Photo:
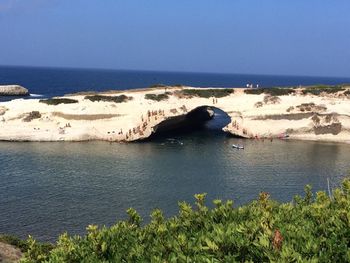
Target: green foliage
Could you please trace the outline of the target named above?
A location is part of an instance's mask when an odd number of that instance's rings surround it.
[[[324,93],[331,94],[346,90],[341,86],[337,86],[321,85],[317,85],[315,86],[311,86],[306,88],[302,90],[302,93],[306,95],[306,94],[319,95],[322,93]]]
[[[47,99],[39,100],[39,102],[44,103],[48,105],[54,105],[63,104],[67,104],[78,103],[78,100],[66,98],[50,98],[52,99]]]
[[[227,96],[233,93],[234,93],[234,89],[222,89],[216,88],[218,89],[185,89],[181,91],[182,95],[192,97],[200,97],[207,98],[214,97],[218,98]]]
[[[159,101],[166,100],[170,97],[168,96],[169,94],[167,91],[166,93],[158,94],[145,94],[145,99],[150,100]]]
[[[285,95],[294,94],[295,93],[295,89],[289,88],[259,88],[255,89],[246,89],[243,91],[247,94],[259,95],[262,94],[268,94],[272,96],[281,96]]]
[[[25,248],[21,250],[26,253],[25,254],[25,259],[22,261],[32,263],[43,262],[48,258],[51,251],[54,247],[52,244],[48,243],[40,243],[33,239],[30,235],[25,244]]]
[[[123,94],[118,96],[113,96],[97,95],[85,96],[84,100],[85,99],[90,100],[90,101],[95,102],[101,101],[106,102],[112,102],[117,103],[128,102],[126,101],[134,99],[131,97],[129,97]]]
[[[23,262],[97,262],[350,262],[349,246],[350,242],[350,180],[345,179],[341,188],[333,190],[332,199],[324,192],[318,192],[314,198],[309,185],[305,187],[305,197],[295,196],[294,202],[281,204],[270,199],[268,193],[261,193],[258,199],[245,206],[234,208],[232,201],[214,200],[214,208],[208,208],[205,204],[205,194],[195,195],[196,201],[194,207],[185,202],[180,202],[178,215],[166,220],[160,210],[154,210],[151,215],[151,222],[143,227],[139,225],[142,219],[134,209],[128,209],[129,220],[119,222],[109,228],[92,225],[88,227],[86,236],[82,237],[78,236],[70,237],[65,233],[60,237],[56,247],[49,252],[40,254],[36,248],[29,249]],[[29,239],[29,245],[33,245],[34,240]]]

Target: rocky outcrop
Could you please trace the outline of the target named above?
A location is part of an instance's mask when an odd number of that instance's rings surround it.
[[[21,251],[13,246],[5,243],[0,242],[0,262],[7,263],[12,263],[19,262],[22,257],[23,256]]]
[[[0,140],[13,141],[73,141],[96,140],[127,142],[147,139],[154,135],[188,127],[201,125],[206,121],[213,117],[212,109],[219,109],[226,113],[232,121],[222,129],[228,133],[239,137],[260,139],[267,138],[283,138],[345,142],[350,143],[350,98],[345,95],[350,89],[342,90],[342,94],[335,95],[334,93],[320,95],[304,94],[298,90],[286,93],[284,89],[272,89],[272,94],[258,90],[230,89],[211,89],[187,87],[167,87],[158,89],[119,91],[101,93],[99,97],[104,100],[92,101],[90,97],[80,94],[52,100],[55,103],[43,103],[39,100],[15,100],[0,103]],[[134,99],[120,102],[113,100],[122,93]],[[149,97],[156,98],[165,98],[161,100],[155,99],[149,99]],[[106,100],[105,96],[112,96]],[[61,103],[72,101],[75,103]],[[252,91],[259,94],[251,94]]]
[[[29,95],[29,90],[19,85],[0,85],[0,96],[25,96]]]
[[[0,106],[0,116],[5,114],[5,113],[8,109],[6,107]]]

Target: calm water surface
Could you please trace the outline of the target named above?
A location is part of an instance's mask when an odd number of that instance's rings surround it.
[[[55,240],[60,233],[67,231],[72,234],[82,234],[89,223],[112,225],[116,220],[125,218],[125,210],[130,207],[136,208],[147,221],[152,208],[162,208],[167,216],[174,215],[177,211],[178,200],[193,201],[193,194],[206,192],[210,200],[215,198],[232,199],[238,204],[245,203],[257,197],[259,191],[267,191],[278,201],[290,201],[295,194],[302,194],[304,184],[313,184],[314,190],[327,189],[327,176],[333,185],[337,185],[347,173],[349,167],[350,145],[292,141],[252,141],[230,138],[212,131],[199,131],[194,133],[176,137],[183,145],[163,138],[153,142],[126,144],[99,142],[69,143],[0,143],[0,232],[16,234],[22,237],[31,234],[42,240]],[[232,143],[240,143],[245,145],[245,150],[236,150],[231,148]]]

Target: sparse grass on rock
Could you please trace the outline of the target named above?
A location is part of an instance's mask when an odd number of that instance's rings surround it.
[[[167,91],[166,93],[158,94],[145,94],[145,99],[149,100],[160,101],[167,100],[169,98],[169,94]]]
[[[243,91],[247,94],[257,95],[264,94],[268,94],[272,96],[280,96],[293,94],[296,92],[295,89],[289,88],[258,88],[256,89],[246,89]]]
[[[41,118],[41,115],[39,111],[33,111],[29,113],[28,113],[26,117],[22,120],[25,122],[29,122],[33,120],[33,119],[37,119]]]
[[[327,110],[327,107],[324,105],[316,105],[316,104],[312,102],[310,103],[303,103],[295,107],[298,109],[302,112],[311,112],[309,111],[318,112],[322,112]]]
[[[234,93],[234,89],[222,89],[216,88],[218,89],[184,89],[180,91],[180,95],[182,95],[186,97],[197,97],[208,98],[212,97],[219,98],[228,96]]]
[[[322,94],[320,93],[333,94],[346,90],[341,86],[322,85],[317,85],[315,86],[310,86],[303,89],[302,92],[305,95],[309,94],[316,95],[316,96]]]
[[[54,105],[65,104],[69,104],[78,103],[78,100],[66,98],[53,98],[49,99],[45,99],[39,100],[40,103],[44,103],[48,105]]]
[[[83,99],[89,100],[93,102],[100,102],[98,101],[106,102],[110,102],[119,103],[126,102],[133,99],[133,97],[129,97],[123,94],[118,96],[113,96],[97,95],[85,96],[85,98]]]
[[[350,96],[350,89],[348,89],[342,94],[349,96]]]

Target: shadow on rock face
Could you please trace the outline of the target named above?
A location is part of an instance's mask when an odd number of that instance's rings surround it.
[[[152,140],[156,138],[164,137],[182,134],[187,134],[199,130],[211,130],[223,133],[222,128],[228,124],[231,120],[229,116],[223,111],[217,108],[206,106],[198,107],[186,114],[168,118],[168,119],[160,123],[154,127],[154,133],[146,140]]]

